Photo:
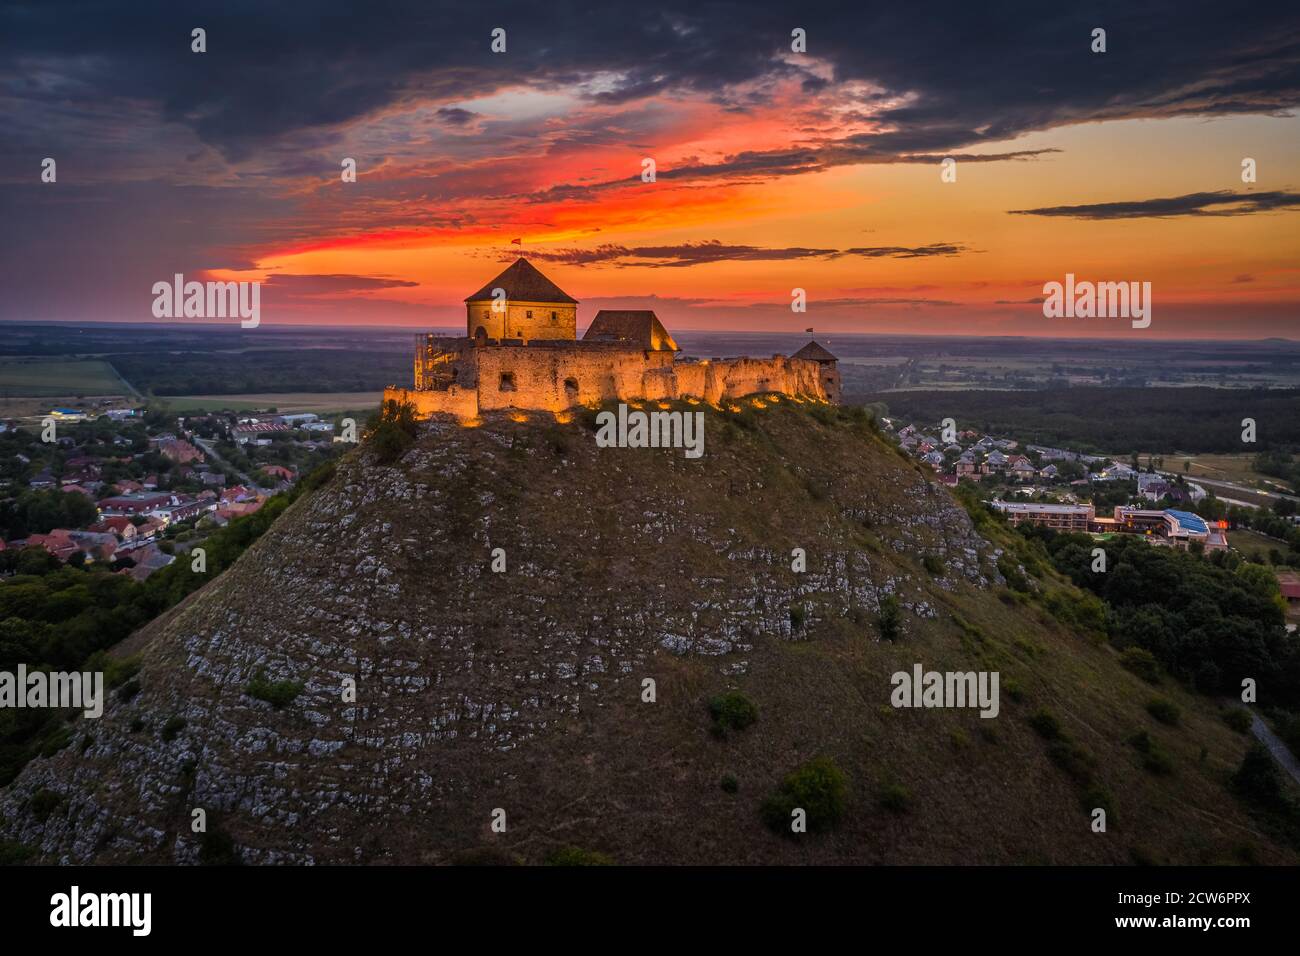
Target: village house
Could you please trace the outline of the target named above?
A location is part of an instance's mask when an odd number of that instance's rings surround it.
[[[287,434],[293,430],[289,425],[279,422],[248,421],[237,424],[229,430],[230,437],[237,444],[242,445],[251,442],[256,445],[270,444],[271,436],[276,435]]]
[[[1172,486],[1168,480],[1161,475],[1142,473],[1137,476],[1137,493],[1141,497],[1154,502],[1170,494]]]
[[[89,527],[89,531],[99,533],[112,533],[122,545],[134,545],[137,535],[137,528],[129,518],[122,516],[111,516],[105,518]]]
[[[1037,471],[1029,459],[1022,455],[1018,455],[1008,461],[1007,466],[1008,473],[1014,478],[1021,481],[1030,480],[1037,476]]]
[[[155,572],[169,565],[175,560],[174,556],[163,553],[155,546],[151,545],[135,552],[130,556],[135,563],[133,567],[123,569],[120,573],[127,575],[137,581],[144,582]]]
[[[105,516],[116,515],[126,516],[143,515],[156,508],[170,503],[170,496],[165,493],[153,493],[140,492],[131,494],[117,495],[102,499],[98,504],[101,514]]]
[[[993,449],[986,457],[981,469],[981,473],[986,475],[990,474],[1001,473],[1006,469],[1008,462],[1007,457],[999,451]]]
[[[81,551],[79,545],[72,539],[70,529],[51,529],[48,534],[33,534],[28,536],[25,543],[25,547],[40,547],[60,560],[65,562],[73,555]]]

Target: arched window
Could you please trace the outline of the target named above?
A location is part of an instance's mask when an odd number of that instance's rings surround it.
[[[516,391],[516,386],[514,374],[509,372],[502,372],[500,378],[499,391]]]
[[[575,401],[579,393],[579,386],[576,378],[570,377],[565,379],[564,386],[567,398]]]

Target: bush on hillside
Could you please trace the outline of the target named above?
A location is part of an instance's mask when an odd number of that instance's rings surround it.
[[[740,731],[753,724],[758,718],[757,706],[742,693],[733,691],[710,698],[709,709],[715,722],[726,730]]]
[[[805,810],[808,830],[812,832],[828,829],[841,819],[844,809],[847,787],[846,777],[831,758],[820,757],[812,760],[786,776],[778,789],[763,801],[760,810],[763,820],[773,831],[790,835],[794,809]]]

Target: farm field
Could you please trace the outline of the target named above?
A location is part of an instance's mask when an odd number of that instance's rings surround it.
[[[176,412],[225,409],[240,411],[274,408],[281,413],[307,412],[326,413],[377,409],[382,400],[382,391],[367,392],[316,392],[173,396],[152,399],[150,404],[165,407]]]
[[[101,396],[125,394],[128,389],[109,363],[99,359],[0,358],[0,396],[8,398]]]
[[[1200,477],[1238,483],[1273,491],[1285,490],[1276,480],[1254,471],[1253,465],[1257,453],[1245,454],[1164,455],[1165,469],[1186,474],[1190,478]],[[1183,471],[1183,461],[1190,462],[1188,470]],[[1147,456],[1142,454],[1141,460],[1145,461]]]

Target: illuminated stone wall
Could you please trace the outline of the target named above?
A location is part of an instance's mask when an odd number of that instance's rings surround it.
[[[417,389],[388,388],[384,398],[412,403],[421,417],[443,412],[468,419],[484,411],[519,409],[560,411],[577,405],[619,399],[625,400],[698,398],[715,404],[753,394],[766,392],[838,402],[838,374],[832,366],[781,356],[702,361],[678,360],[674,353],[590,344],[514,346],[499,345],[477,346],[460,342],[443,353],[435,347],[417,346]]]

